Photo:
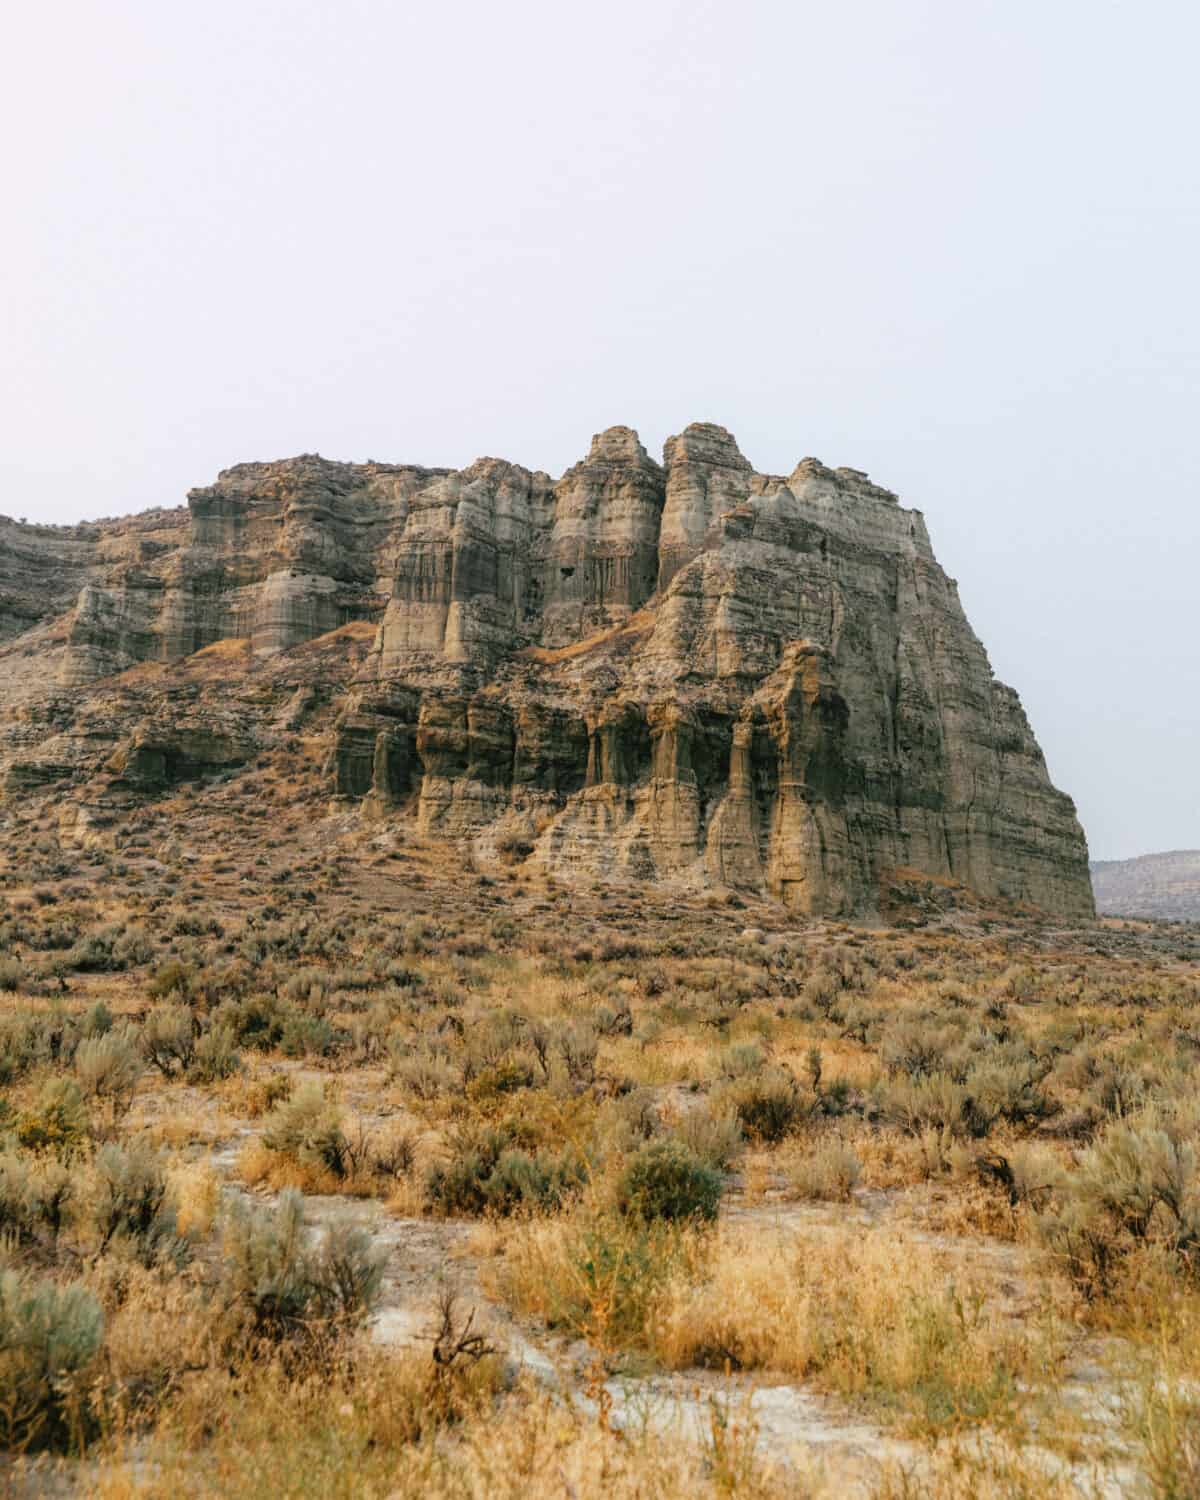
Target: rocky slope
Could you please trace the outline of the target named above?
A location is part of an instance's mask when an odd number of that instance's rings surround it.
[[[459,472],[400,465],[333,463],[315,456],[234,467],[188,497],[188,509],[64,531],[0,523],[0,772],[8,799],[52,794],[76,836],[116,838],[137,803],[181,781],[228,772],[285,740],[303,749],[310,784],[362,805],[363,817],[411,819],[427,834],[465,843],[478,861],[528,859],[568,877],[742,887],[768,892],[799,912],[852,913],[877,909],[881,886],[908,870],[1073,916],[1093,911],[1085,842],[1070,800],[1054,788],[1016,695],[997,681],[931,548],[922,517],[859,472],[804,459],[788,477],[757,474],[723,428],[697,423],[667,442],[659,465],[629,428],[608,429],[561,479],[488,457]]]
[[[1091,869],[1097,909],[1106,914],[1185,921],[1200,921],[1200,849],[1150,854],[1126,860],[1092,862]]]

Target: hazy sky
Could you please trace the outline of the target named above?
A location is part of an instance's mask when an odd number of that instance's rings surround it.
[[[5,208],[0,264],[0,512],[62,522],[170,504],[232,462],[317,450],[331,457],[460,465],[486,452],[559,473],[605,425],[632,424],[651,450],[692,419],[726,424],[759,469],[785,473],[805,453],[864,469],[920,509],[999,675],[1020,691],[1057,783],[1074,795],[1097,858],[1200,844],[1200,652],[1197,641],[1200,345],[1200,108],[1195,77],[1200,11],[1181,0],[809,0],[389,3],[382,0],[61,0],[8,13],[1,108]]]

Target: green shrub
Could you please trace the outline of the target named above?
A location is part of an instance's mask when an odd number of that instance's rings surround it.
[[[279,1045],[283,1037],[285,1025],[290,1013],[274,996],[252,996],[237,1000],[230,1000],[222,1004],[213,1017],[214,1024],[228,1025],[232,1030],[236,1044],[262,1051],[270,1051]]]
[[[21,990],[27,980],[27,972],[24,963],[18,959],[9,957],[0,958],[0,992],[15,993]]]
[[[617,1346],[645,1344],[647,1323],[661,1291],[686,1264],[686,1252],[679,1226],[662,1221],[647,1221],[639,1217],[610,1214],[586,1222],[574,1237],[570,1252],[574,1275],[550,1289],[553,1297],[546,1319],[551,1327],[560,1327],[590,1339],[599,1336]]]
[[[947,1131],[956,1136],[984,1133],[976,1128],[973,1121],[971,1097],[963,1084],[956,1081],[946,1071],[936,1071],[931,1074],[914,1077],[902,1076],[883,1086],[879,1100],[885,1116],[910,1135],[920,1135],[929,1130]]]
[[[192,1063],[188,1071],[188,1080],[194,1083],[209,1084],[231,1077],[241,1067],[241,1060],[236,1045],[233,1029],[227,1024],[217,1024],[209,1027],[196,1041]]]
[[[327,1056],[335,1050],[338,1038],[332,1025],[324,1017],[293,1011],[284,1020],[279,1045],[286,1056],[297,1057],[308,1055]]]
[[[62,1076],[48,1079],[33,1105],[16,1117],[16,1134],[18,1142],[29,1149],[50,1151],[59,1155],[68,1156],[81,1149],[89,1139],[90,1125],[88,1112],[78,1085],[73,1079]]]
[[[342,1225],[330,1227],[317,1245],[312,1245],[307,1234],[301,1193],[290,1189],[283,1192],[275,1209],[254,1209],[235,1201],[230,1210],[225,1232],[222,1282],[226,1300],[248,1313],[251,1335],[277,1340],[291,1336],[320,1318],[338,1329],[355,1326],[369,1314],[377,1300],[382,1280],[384,1257],[372,1251],[367,1231]]]
[[[141,1045],[146,1060],[167,1078],[186,1072],[194,1059],[196,1039],[192,1012],[184,1005],[157,1005],[146,1015],[141,1034]]]
[[[719,1091],[716,1100],[719,1106],[733,1111],[751,1139],[769,1143],[778,1142],[799,1127],[812,1113],[813,1101],[802,1093],[794,1077],[783,1068],[768,1068],[755,1077],[736,1080]]]
[[[617,1202],[622,1214],[644,1220],[712,1220],[716,1217],[723,1190],[723,1180],[719,1173],[704,1163],[680,1140],[669,1138],[649,1143],[633,1156],[618,1179]]]
[[[137,927],[126,929],[123,924],[114,924],[84,937],[66,954],[65,961],[68,967],[81,972],[118,972],[147,963],[152,956],[153,946],[146,934]]]
[[[143,1071],[143,1058],[129,1030],[122,1028],[86,1038],[80,1043],[75,1055],[74,1070],[85,1098],[110,1099],[116,1107],[128,1106]]]
[[[114,1022],[113,1014],[103,1000],[97,1000],[86,1012],[80,1024],[81,1034],[85,1039],[103,1036],[112,1029]]]
[[[145,1265],[166,1261],[180,1263],[187,1257],[188,1245],[177,1235],[175,1208],[169,1198],[165,1164],[157,1153],[141,1144],[125,1147],[113,1143],[102,1147],[93,1160],[86,1213],[101,1252],[114,1243],[127,1243]]]
[[[1077,1169],[1056,1185],[1056,1201],[1038,1216],[1037,1225],[1042,1238],[1088,1300],[1110,1293],[1125,1255],[1140,1244],[1153,1242],[1193,1275],[1200,1266],[1200,1216],[1195,1147],[1176,1138],[1152,1119],[1112,1122],[1092,1147],[1081,1154]]]
[[[508,1215],[522,1208],[549,1210],[558,1207],[567,1193],[584,1179],[583,1166],[567,1157],[556,1157],[544,1152],[531,1154],[514,1146],[512,1131],[501,1128],[483,1130],[460,1140],[449,1163],[433,1168],[426,1182],[426,1198],[431,1209],[446,1214],[484,1215],[489,1213]]]
[[[87,1375],[103,1340],[103,1313],[94,1296],[81,1286],[29,1281],[12,1270],[0,1271],[0,1448],[21,1452],[37,1449],[81,1447],[85,1425],[85,1398]]]
[[[510,1057],[485,1068],[472,1078],[466,1089],[467,1096],[477,1102],[485,1103],[534,1085],[534,1071],[532,1066],[522,1059]]]
[[[147,991],[152,999],[164,1001],[175,995],[184,1001],[191,995],[196,976],[196,970],[194,966],[175,959],[157,967],[147,987]]]

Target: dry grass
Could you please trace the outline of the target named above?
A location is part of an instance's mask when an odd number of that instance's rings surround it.
[[[375,1359],[356,1362],[352,1378],[326,1375],[298,1384],[271,1367],[249,1374],[230,1403],[228,1387],[201,1382],[179,1402],[173,1416],[138,1459],[104,1465],[90,1492],[99,1500],[198,1500],[202,1497],[269,1494],[295,1500],[527,1500],[531,1496],[605,1497],[609,1500],[674,1500],[683,1494],[705,1500],[736,1494],[746,1500],[799,1500],[812,1492],[789,1472],[773,1472],[754,1457],[752,1427],[733,1428],[716,1413],[709,1441],[701,1447],[654,1433],[616,1433],[606,1422],[531,1388],[498,1397],[495,1370],[476,1371],[450,1398],[431,1391],[428,1361]]]
[[[521,1199],[515,1217],[413,1226],[421,1254],[547,1327],[591,1340],[603,1369],[676,1371],[665,1382],[790,1381],[922,1443],[921,1462],[883,1477],[880,1496],[1071,1496],[1071,1482],[1033,1444],[1090,1462],[1097,1439],[1055,1386],[1075,1343],[1140,1394],[1123,1415],[1127,1456],[1153,1500],[1186,1495],[1196,1425],[1188,1384],[1200,1378],[1200,1307],[1188,1238],[1169,1243],[1166,1215],[1107,1210],[1103,1291],[1069,1290],[1038,1229],[1114,1119],[1165,1118],[1182,1153],[1200,1144],[1200,1111],[1191,1108],[1200,983],[1182,931],[1085,929],[1067,935],[976,913],[973,932],[872,930],[795,920],[728,895],[694,901],[629,890],[570,891],[521,864],[486,871],[395,821],[371,825],[287,805],[328,747],[318,720],[246,773],[134,809],[128,850],[83,856],[55,843],[51,826],[16,826],[0,861],[0,960],[16,954],[20,985],[0,1014],[0,1133],[17,1145],[3,1251],[24,1277],[67,1283],[85,1274],[104,1307],[107,1331],[93,1371],[96,1425],[83,1490],[101,1494],[624,1495],[818,1493],[796,1475],[768,1474],[753,1457],[750,1423],[716,1417],[700,1447],[614,1435],[590,1406],[574,1410],[487,1371],[431,1398],[429,1361],[396,1360],[309,1328],[285,1354],[232,1355],[222,1341],[223,1175],[206,1154],[245,1140],[233,1173],[269,1205],[279,1190],[376,1195],[391,1216],[426,1219],[438,1206],[427,1181],[492,1131],[512,1157],[510,1178],[569,1159],[576,1171],[559,1195]],[[194,1028],[234,1027],[240,1066],[221,1082],[142,1076],[127,1115],[85,1099],[85,1126],[69,1139],[42,1116],[45,1090],[74,1076],[71,1051],[96,1000],[136,1037],[157,975],[169,964],[188,972]],[[615,1183],[645,1144],[675,1136],[726,1175],[725,1219],[712,1231],[631,1223],[614,1210]],[[112,1143],[163,1148],[179,1244],[126,1233],[104,1243],[94,1218],[98,1153]],[[135,940],[137,957],[107,973],[70,957],[110,923]],[[730,1108],[734,1084],[797,1100],[778,1131]],[[279,1131],[284,1104],[315,1089],[321,1105],[289,1143]],[[4,1027],[26,1013],[43,1027],[26,1057]],[[191,664],[196,676],[241,660],[223,646]],[[415,1273],[402,1253],[388,1271],[388,1296]],[[944,1120],[918,1117],[929,1093],[949,1102]],[[57,1208],[48,1190],[65,1171],[74,1190]],[[1028,1065],[1029,1089],[1003,1088],[1006,1075]]]
[[[999,1420],[1016,1401],[1018,1387],[1042,1382],[1052,1370],[1061,1340],[1048,1308],[1040,1335],[999,1312],[985,1275],[951,1263],[936,1249],[893,1230],[815,1229],[786,1233],[724,1225],[714,1234],[688,1229],[661,1233],[655,1240],[586,1206],[575,1215],[518,1224],[491,1251],[499,1257],[492,1283],[516,1310],[589,1337],[604,1351],[639,1347],[669,1369],[707,1368],[761,1371],[814,1383],[847,1399],[869,1399],[877,1409],[899,1411],[913,1423],[939,1427],[972,1420]]]
[[[217,1170],[208,1161],[198,1161],[173,1167],[168,1175],[177,1208],[177,1225],[180,1233],[201,1240],[211,1232],[220,1206],[222,1179]]]

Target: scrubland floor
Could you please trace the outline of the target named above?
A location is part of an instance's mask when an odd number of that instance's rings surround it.
[[[877,925],[806,921],[740,896],[561,888],[520,862],[483,873],[400,824],[371,826],[304,800],[275,767],[133,812],[114,850],[61,846],[51,806],[0,811],[0,1492],[110,1497],[289,1496],[1139,1496],[1165,1500],[1200,1494],[1199,933],[1183,926],[1104,922],[1071,929],[911,884]]]

